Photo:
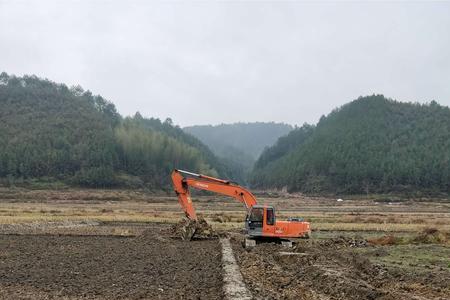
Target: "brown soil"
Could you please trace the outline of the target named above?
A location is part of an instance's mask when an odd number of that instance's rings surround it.
[[[272,299],[405,299],[450,299],[450,291],[448,284],[450,277],[450,271],[430,272],[425,274],[417,273],[371,263],[367,256],[360,253],[357,248],[362,247],[371,247],[373,256],[386,255],[375,247],[369,246],[359,238],[345,238],[341,237],[333,239],[300,241],[294,249],[288,249],[273,243],[258,244],[254,249],[248,250],[243,249],[239,240],[234,240],[233,247],[245,281],[250,290],[256,298]]]
[[[388,235],[384,236],[370,239],[368,241],[369,244],[374,245],[394,245],[398,243],[399,243],[398,238],[392,235]]]
[[[220,246],[218,240],[199,240],[187,242],[165,236],[159,225],[146,230],[139,237],[101,236],[16,235],[0,235],[0,299],[78,299],[82,298],[111,299],[222,299],[222,278]]]
[[[169,233],[175,237],[179,237],[183,240],[189,241],[193,239],[206,239],[217,238],[218,234],[214,231],[211,225],[207,223],[207,221],[203,218],[198,218],[198,220],[192,220],[185,217],[178,222],[170,227]]]
[[[177,225],[116,223],[98,225],[94,224],[65,222],[5,227],[0,235],[0,300],[5,299],[223,299],[223,282],[220,244],[217,238],[183,241],[177,234]],[[450,299],[450,270],[443,268],[430,268],[427,273],[424,269],[402,268],[390,265],[375,264],[368,258],[388,256],[390,251],[382,237],[379,244],[375,246],[362,237],[342,236],[324,239],[299,240],[294,248],[285,248],[275,243],[262,243],[250,250],[243,249],[241,244],[243,236],[236,231],[230,234],[235,255],[247,286],[256,299],[416,299]],[[440,236],[440,232],[436,230],[421,233],[427,237]],[[78,229],[82,235],[74,235]],[[124,233],[137,236],[123,236]],[[21,231],[28,234],[19,235]]]

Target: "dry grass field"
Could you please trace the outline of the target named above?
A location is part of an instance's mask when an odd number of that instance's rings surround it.
[[[116,190],[82,190],[72,189],[56,191],[0,188],[0,224],[17,224],[43,222],[80,221],[111,222],[152,222],[173,223],[178,221],[183,215],[175,196],[164,196],[151,194],[144,191]],[[260,203],[275,205],[278,217],[299,216],[311,222],[314,231],[357,231],[388,232],[416,232],[429,227],[436,227],[445,231],[450,231],[450,201],[445,199],[430,201],[413,200],[389,202],[384,197],[382,201],[359,199],[346,200],[339,202],[334,199],[295,196],[257,197]],[[194,195],[194,203],[198,212],[217,228],[240,228],[245,215],[245,208],[239,203],[226,197]]]

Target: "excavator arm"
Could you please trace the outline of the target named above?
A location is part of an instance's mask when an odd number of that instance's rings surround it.
[[[257,204],[255,196],[244,188],[229,181],[208,176],[175,169],[171,175],[175,191],[178,197],[179,202],[188,218],[192,220],[197,220],[195,209],[192,202],[189,190],[189,187],[195,188],[201,190],[211,191],[220,194],[228,196],[233,198],[240,202],[245,204],[247,210]],[[183,175],[190,175],[188,177]]]

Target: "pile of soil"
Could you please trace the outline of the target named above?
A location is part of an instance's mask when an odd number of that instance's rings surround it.
[[[282,299],[391,299],[411,299],[418,295],[426,295],[432,299],[434,295],[438,299],[446,294],[445,287],[449,278],[449,273],[445,277],[440,274],[420,277],[419,275],[396,269],[392,269],[382,265],[374,264],[355,247],[370,247],[360,238],[339,238],[324,240],[312,240],[300,241],[296,247],[290,250],[273,243],[260,244],[250,250],[244,249],[234,240],[233,247],[245,281],[250,290],[256,298]],[[387,255],[384,253],[374,253],[374,255]]]
[[[150,228],[140,237],[99,236],[17,235],[0,235],[0,299],[177,299],[223,299],[222,284],[221,249],[218,240],[197,240],[187,243],[162,234],[160,228]]]
[[[182,240],[203,239],[207,239],[216,238],[219,236],[208,223],[205,219],[201,218],[194,220],[185,217],[177,223],[172,225],[169,232],[174,236],[180,237]]]
[[[426,228],[420,233],[415,237],[412,240],[413,243],[430,244],[446,244],[450,243],[450,233],[446,232],[439,231],[437,228]]]
[[[385,235],[387,236],[383,236],[375,238],[369,239],[368,242],[371,245],[377,245],[381,246],[392,245],[398,244],[400,242],[398,238],[392,235]]]

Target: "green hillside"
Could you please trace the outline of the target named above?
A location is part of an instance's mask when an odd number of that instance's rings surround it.
[[[309,193],[345,193],[422,192],[450,192],[450,109],[433,102],[429,104],[403,103],[388,99],[380,94],[367,97],[362,97],[333,111],[327,117],[322,117],[317,126],[305,125],[294,130],[285,137],[280,138],[274,146],[266,149],[256,163],[251,176],[252,186],[259,188],[280,188],[287,187],[289,191],[299,191]]]
[[[18,182],[34,179],[58,180],[66,183],[85,186],[121,186],[125,185],[142,186],[158,189],[169,186],[169,173],[174,168],[182,168],[227,177],[226,166],[221,163],[209,149],[196,138],[183,132],[179,127],[173,126],[170,119],[163,122],[157,119],[143,117],[138,113],[133,117],[122,118],[117,112],[115,106],[100,96],[95,96],[79,87],[72,88],[33,76],[16,77],[1,73],[0,81],[0,178]]]

